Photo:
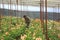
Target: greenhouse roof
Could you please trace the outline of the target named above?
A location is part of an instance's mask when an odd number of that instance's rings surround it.
[[[26,5],[37,6],[41,5],[40,4],[40,0],[18,0],[18,4],[23,5],[21,4]],[[47,4],[48,2],[47,6],[50,7],[58,7],[59,4],[60,6],[60,0],[47,0]],[[6,4],[10,3],[10,0],[3,0],[3,2]],[[11,4],[16,4],[17,3],[16,0],[11,0]],[[0,4],[1,2],[2,4],[2,0],[0,0]]]
[[[40,11],[40,7],[38,6],[39,7],[35,6],[30,6],[22,5],[18,5],[10,4],[12,5],[8,4],[0,4],[0,8],[5,9],[13,10],[24,11],[38,11],[39,12]],[[48,12],[57,12],[58,13],[59,12],[60,14],[60,9],[59,7],[59,11],[57,7],[53,8],[51,7],[49,7],[47,8]]]

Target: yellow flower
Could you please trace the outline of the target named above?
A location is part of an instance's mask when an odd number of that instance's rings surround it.
[[[24,34],[25,39],[26,37],[28,36]]]
[[[36,38],[36,40],[43,40],[40,38]]]
[[[35,19],[35,22],[40,22],[40,19]]]
[[[31,33],[31,31],[28,32]]]
[[[60,34],[58,34],[58,38],[60,38]]]
[[[11,28],[11,30],[17,29],[15,28]]]
[[[35,39],[35,37],[32,38]]]
[[[5,40],[3,38],[0,40]]]
[[[1,39],[2,40],[4,40],[3,36]]]
[[[21,40],[24,40],[25,38],[25,37],[21,35]]]
[[[26,40],[24,39],[28,36],[24,34],[24,36],[21,35],[21,40]]]
[[[9,35],[9,32],[4,33],[7,35]]]
[[[35,36],[35,33],[33,33],[33,36]]]

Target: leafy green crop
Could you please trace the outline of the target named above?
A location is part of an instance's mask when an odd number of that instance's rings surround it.
[[[24,27],[26,26],[25,22],[23,18],[19,18],[13,17],[12,18],[8,17],[4,17],[4,19],[3,17],[1,21],[0,34],[0,40],[17,40],[15,39],[21,40],[25,39],[26,40],[36,40],[37,38],[41,40],[45,40],[45,36],[43,35],[41,25],[39,20],[31,19],[31,24],[30,22],[29,28]],[[48,36],[50,40],[60,40],[60,38],[58,38],[58,34],[60,33],[60,29],[59,31],[57,30],[56,30],[55,26],[59,25],[58,26],[60,25],[60,24],[58,24],[56,25],[57,22],[54,22],[54,26],[55,25],[53,28],[53,24],[52,20],[48,20]],[[44,30],[46,28],[44,25]],[[17,21],[17,19],[18,19],[18,20]]]

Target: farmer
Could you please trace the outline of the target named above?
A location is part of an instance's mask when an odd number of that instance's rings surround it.
[[[23,18],[25,19],[26,27],[29,28],[30,20],[27,16],[28,15],[24,15]]]

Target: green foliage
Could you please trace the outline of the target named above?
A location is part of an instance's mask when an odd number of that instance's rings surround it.
[[[0,40],[2,39],[4,39],[4,40],[16,40],[17,37],[19,37],[19,40],[21,39],[21,35],[24,35],[25,34],[27,37],[25,38],[25,40],[36,40],[36,38],[41,38],[41,39],[43,40],[46,38],[42,39],[44,37],[42,32],[42,28],[40,27],[40,22],[36,22],[34,20],[31,20],[31,22],[29,26],[29,28],[24,27],[27,25],[25,24],[24,20],[22,18],[16,18],[16,17],[13,17],[10,19],[10,17],[4,17],[4,18],[3,17],[1,23],[3,23],[1,24],[1,30],[0,30]],[[56,29],[52,29],[52,28],[54,28],[54,27],[52,27],[52,25],[53,23],[51,22],[48,23],[48,35],[50,40],[51,39],[51,40],[60,40],[57,35],[57,31],[59,33],[60,31],[59,32]],[[51,27],[51,29],[49,29],[49,27]],[[44,27],[44,29],[47,27]],[[12,24],[11,21],[12,21]],[[17,20],[18,19],[18,20]],[[18,21],[18,22],[17,22]],[[55,24],[54,24],[55,25]],[[6,33],[7,32],[7,33]]]

